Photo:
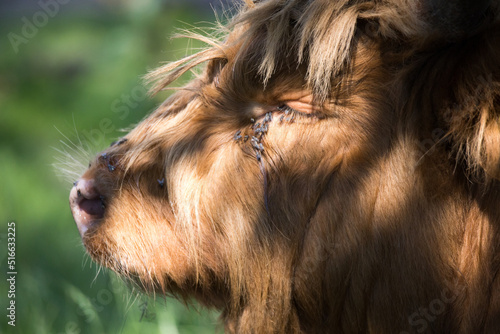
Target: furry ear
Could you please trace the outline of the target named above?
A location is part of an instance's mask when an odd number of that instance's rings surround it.
[[[450,134],[454,143],[455,149],[459,156],[465,158],[470,172],[474,175],[486,181],[493,179],[500,180],[500,78],[490,75],[488,76],[480,76],[473,80],[467,85],[468,89],[463,89],[458,92],[458,100],[456,105],[450,109],[449,118]]]
[[[460,163],[464,163],[468,176],[475,181],[488,182],[494,179],[500,180],[500,25],[486,22],[481,28],[468,38],[463,38],[447,44],[439,56],[425,60],[425,65],[420,69],[429,72],[422,84],[426,86],[423,99],[429,97],[434,111],[443,129],[442,133],[446,135],[446,139],[452,149],[452,153]],[[491,10],[493,15],[498,15],[498,10],[492,5]],[[469,2],[452,0],[454,4],[468,4]],[[442,0],[429,0],[437,4]],[[479,1],[484,6],[485,1]]]
[[[486,17],[486,11],[494,0],[420,0],[420,8],[422,8],[425,19],[430,25],[435,30],[439,33],[450,37],[451,38],[459,37],[477,28]]]
[[[487,176],[500,180],[500,119],[498,114],[500,110],[496,110],[492,118],[486,123],[484,131],[484,136],[481,149],[481,158],[480,165],[484,169]]]

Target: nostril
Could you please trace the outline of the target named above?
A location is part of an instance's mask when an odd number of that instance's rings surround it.
[[[76,182],[75,182],[74,186],[76,189],[78,198],[91,200],[100,197],[101,195],[97,189],[96,188],[95,181],[92,179],[82,179]]]
[[[82,237],[87,230],[94,224],[99,221],[104,217],[105,209],[105,197],[97,190],[94,179],[81,179],[73,184],[73,187],[70,193],[70,205],[73,216]]]

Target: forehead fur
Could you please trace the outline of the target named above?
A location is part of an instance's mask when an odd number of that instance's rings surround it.
[[[278,72],[303,67],[307,69],[305,79],[308,86],[320,100],[325,100],[331,92],[332,79],[349,65],[355,45],[357,27],[362,23],[373,37],[379,36],[384,38],[403,37],[409,40],[427,30],[419,12],[418,1],[371,1],[359,0],[355,1],[341,0],[336,1],[326,0],[313,1],[303,0],[271,0],[254,3],[247,1],[222,34],[222,41],[201,36],[190,36],[208,43],[211,47],[193,55],[155,70],[147,76],[148,80],[157,82],[152,91],[156,92],[164,88],[186,71],[201,63],[212,60],[219,60],[225,64],[230,63],[234,72],[241,73],[254,73],[264,86]]]

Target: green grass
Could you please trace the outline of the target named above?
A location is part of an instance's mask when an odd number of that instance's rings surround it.
[[[150,0],[143,5],[121,10],[118,14],[60,13],[15,53],[7,38],[0,39],[0,244],[0,267],[5,275],[7,271],[7,222],[14,221],[16,225],[16,328],[7,325],[7,285],[5,278],[0,283],[0,333],[215,333],[217,313],[199,309],[195,304],[188,309],[177,300],[161,297],[153,298],[134,292],[107,270],[98,271],[85,254],[68,206],[70,183],[59,178],[53,166],[65,142],[82,140],[96,152],[121,135],[120,129],[131,127],[155,107],[164,96],[155,99],[141,98],[127,106],[122,95],[141,92],[141,76],[161,62],[185,56],[187,42],[182,40],[169,41],[174,26],[184,26],[180,22],[211,20],[214,15],[181,8],[161,8],[158,1]],[[0,35],[4,37],[11,31],[19,33],[22,23],[19,17],[13,16],[0,22]]]

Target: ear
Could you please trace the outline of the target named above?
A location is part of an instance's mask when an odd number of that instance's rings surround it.
[[[486,17],[486,13],[493,0],[420,0],[420,7],[424,16],[424,20],[428,22],[434,31],[449,38],[454,38],[462,36],[474,30],[479,27]]]
[[[484,170],[487,177],[494,178],[500,181],[500,121],[499,110],[495,110],[492,116],[493,116],[486,124],[484,130],[484,137],[483,142],[480,148],[481,152],[481,158],[480,165]]]
[[[427,91],[427,96],[433,96],[433,107],[442,123],[455,153],[460,161],[464,161],[469,176],[476,180],[489,181],[495,179],[500,180],[500,25],[492,20],[498,1],[488,0],[421,0],[420,4],[425,4],[426,8],[433,11],[429,15],[429,20],[437,34],[454,39],[453,43],[448,43],[438,61],[427,63],[432,67],[430,81],[434,83],[432,91]]]
[[[458,95],[458,101],[450,110],[448,118],[451,138],[456,151],[459,157],[465,158],[470,173],[482,180],[488,181],[494,179],[500,180],[500,77],[488,76],[479,76],[457,91]]]

